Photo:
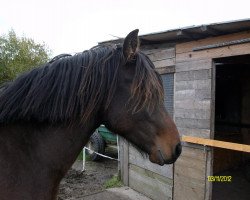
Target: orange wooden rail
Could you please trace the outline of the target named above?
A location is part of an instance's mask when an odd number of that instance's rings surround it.
[[[196,137],[188,136],[184,136],[183,134],[182,139],[182,141],[191,143],[204,145],[207,146],[222,148],[233,150],[246,152],[250,153],[250,145],[241,144],[229,142],[219,141],[220,140],[207,139]]]

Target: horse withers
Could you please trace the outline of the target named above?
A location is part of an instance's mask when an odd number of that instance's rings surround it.
[[[52,200],[56,199],[60,181],[74,162],[81,150],[88,141],[91,135],[100,124],[104,124],[112,131],[122,136],[148,155],[151,162],[161,165],[174,163],[182,151],[178,131],[173,121],[165,109],[163,101],[163,87],[160,75],[156,72],[153,64],[147,56],[139,51],[138,30],[134,30],[126,36],[123,46],[109,45],[100,45],[73,56],[60,56],[53,60],[20,76],[3,89],[0,96],[0,199],[24,200]]]

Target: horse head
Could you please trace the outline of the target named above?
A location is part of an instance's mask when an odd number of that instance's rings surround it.
[[[124,61],[122,65],[119,66],[116,89],[112,99],[103,115],[103,123],[111,130],[125,138],[137,147],[149,155],[149,158],[151,162],[161,165],[173,163],[181,153],[181,145],[178,131],[175,124],[167,112],[164,106],[163,91],[163,87],[161,77],[156,71],[154,65],[146,55],[139,51],[139,45],[138,30],[135,30],[128,34],[121,49],[124,57]]]

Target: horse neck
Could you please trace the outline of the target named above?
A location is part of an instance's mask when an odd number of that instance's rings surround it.
[[[37,137],[39,137],[37,151],[39,151],[40,155],[43,155],[44,162],[52,162],[54,166],[57,165],[56,168],[64,174],[71,166],[76,159],[82,149],[86,144],[88,142],[89,138],[94,131],[98,126],[94,121],[88,123],[84,126],[76,124],[69,126],[64,125],[60,124],[53,126],[49,126],[43,130],[39,131],[35,130]],[[43,150],[46,149],[46,151]]]
[[[24,163],[20,166],[15,164],[15,168],[19,168],[14,172],[17,173],[24,169],[26,169],[24,173],[28,173],[27,176],[16,174],[21,180],[30,184],[33,189],[36,190],[37,195],[43,195],[45,194],[42,188],[47,188],[50,194],[56,194],[60,182],[79,154],[81,150],[88,140],[93,131],[97,128],[98,124],[93,120],[88,122],[85,126],[76,125],[66,126],[61,124],[50,126],[52,125],[34,125],[19,123],[2,126],[0,124],[0,141],[6,141],[3,143],[8,149],[11,144],[11,148],[7,151],[16,156],[15,163]],[[32,177],[29,181],[27,177]],[[37,183],[39,187],[34,187]],[[36,179],[32,179],[35,175]],[[42,199],[41,197],[36,199]]]

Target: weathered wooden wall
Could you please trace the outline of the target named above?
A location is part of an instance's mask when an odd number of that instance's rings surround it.
[[[198,47],[232,41],[250,37],[250,32],[243,32],[241,33],[233,34],[209,38],[180,44],[176,44],[175,96],[175,121],[181,135],[195,136],[205,138],[213,138],[214,120],[214,104],[215,94],[214,90],[215,86],[215,69],[213,65],[213,59],[223,57],[248,54],[250,53],[250,45],[249,43],[226,46],[218,48],[199,50],[201,51],[193,51],[193,49]],[[208,149],[204,149],[200,146],[187,146],[183,148],[183,153],[174,165],[174,194],[173,198],[176,200],[188,199],[193,200],[211,199],[212,184],[207,181],[207,176],[213,174],[212,169],[212,152]]]
[[[177,46],[178,52],[176,52],[176,62],[175,85],[175,121],[181,135],[185,135],[196,136],[206,138],[211,138],[211,120],[212,86],[212,60],[205,57],[200,59],[192,60],[186,59],[188,60],[183,59],[183,53],[186,54],[186,52],[181,52],[182,46]],[[188,147],[184,147],[182,155],[177,161],[174,168],[174,200],[180,200],[184,199],[189,200],[199,200],[204,199],[206,187],[206,174],[207,152],[200,148]]]
[[[156,164],[151,163],[147,157],[143,157],[133,146],[129,145],[129,186],[134,189],[144,194],[154,200],[159,200],[172,199],[173,176],[173,165],[164,166],[162,167]]]
[[[122,182],[126,185],[147,196],[154,200],[159,200],[172,199],[173,179],[173,165],[170,165],[162,167],[158,165],[151,163],[148,159],[148,157],[144,157],[130,144],[123,138],[119,137],[120,164],[121,163],[120,167]]]
[[[206,152],[190,147],[183,147],[183,151],[182,155],[180,159],[179,158],[176,165],[175,163],[174,172],[174,199],[177,200],[184,200],[182,199],[189,200],[204,199],[204,195],[206,178]]]
[[[154,64],[157,70],[160,74],[169,73],[173,73],[175,70],[175,46],[173,45],[165,44],[161,44],[159,45],[146,45],[141,47],[141,51],[148,55],[151,60]]]

